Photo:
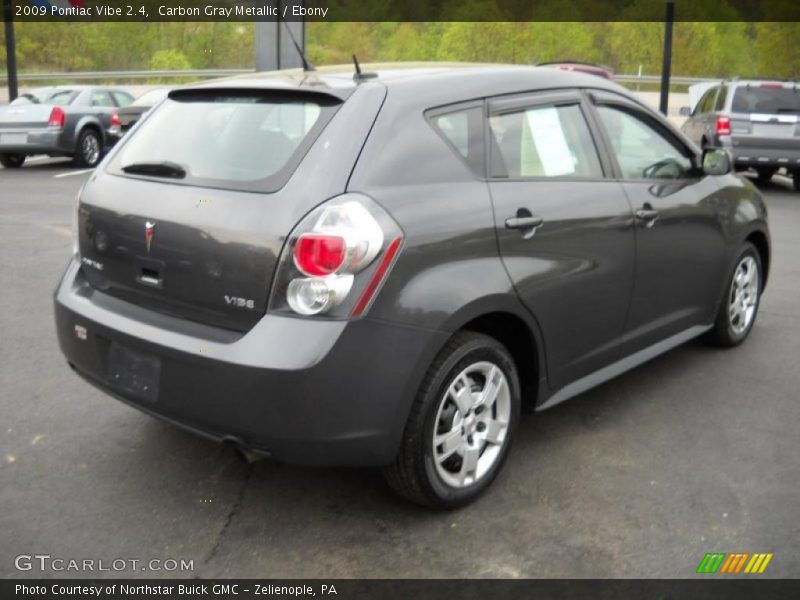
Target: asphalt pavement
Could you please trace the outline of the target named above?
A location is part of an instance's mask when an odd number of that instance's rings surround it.
[[[800,577],[800,196],[782,176],[761,186],[770,207],[774,263],[756,326],[744,346],[723,352],[694,341],[549,411],[525,417],[506,467],[490,491],[472,506],[447,514],[415,507],[394,496],[375,470],[299,468],[262,461],[247,465],[228,449],[152,419],[92,388],[69,370],[57,347],[52,314],[52,294],[69,257],[71,212],[76,194],[91,172],[76,171],[65,161],[38,158],[16,172],[0,168],[0,332],[0,577],[41,577],[38,564],[22,572],[15,567],[15,557],[38,554],[68,560],[126,561],[123,571],[44,571],[46,576],[89,577],[505,577],[692,577],[706,552],[774,552],[764,577]],[[192,561],[192,570],[170,570],[168,559]]]

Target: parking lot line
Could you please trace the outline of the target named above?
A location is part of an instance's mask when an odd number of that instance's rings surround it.
[[[72,171],[58,174],[53,176],[55,178],[61,178],[75,176],[84,174],[92,172],[95,169],[84,169],[86,170]]]

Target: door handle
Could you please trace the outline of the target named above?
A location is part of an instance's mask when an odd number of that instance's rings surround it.
[[[643,208],[635,211],[635,216],[637,220],[643,221],[648,224],[648,226],[655,222],[659,215],[659,211],[651,208]]]
[[[524,216],[522,217],[513,217],[505,220],[505,227],[508,229],[518,229],[516,230],[532,229],[540,226],[544,223],[544,219],[542,217],[532,216]]]

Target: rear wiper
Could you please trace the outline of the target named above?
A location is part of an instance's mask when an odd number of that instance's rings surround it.
[[[150,175],[160,177],[166,177],[180,179],[185,178],[187,173],[184,167],[176,163],[169,161],[163,161],[161,162],[148,162],[134,163],[126,165],[121,168],[126,173]]]
[[[800,113],[800,109],[798,108],[777,108],[775,112],[778,113]]]

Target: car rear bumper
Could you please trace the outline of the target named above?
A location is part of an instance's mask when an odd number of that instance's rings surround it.
[[[63,132],[59,130],[41,129],[43,130],[0,130],[0,153],[29,155],[38,154],[64,154],[72,151],[65,142]],[[6,141],[11,137],[25,136],[24,141]]]
[[[361,319],[352,321],[316,320],[267,315],[247,334],[229,332],[155,313],[109,297],[87,285],[76,260],[72,260],[55,295],[55,316],[60,347],[71,367],[97,387],[143,411],[219,441],[229,440],[282,461],[300,464],[329,465],[382,465],[391,462],[398,448],[410,405],[425,371],[448,334]],[[111,354],[112,347],[125,349],[158,364],[157,390],[134,391],[114,381]]]
[[[782,144],[775,147],[766,147],[749,145],[746,140],[732,140],[723,138],[721,145],[732,153],[736,166],[743,167],[784,167],[790,170],[800,169],[800,139],[797,143],[790,145],[783,139]]]

